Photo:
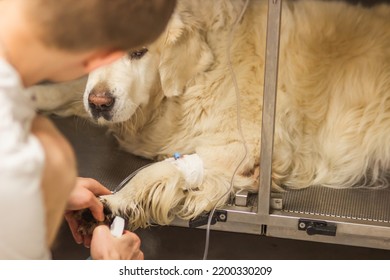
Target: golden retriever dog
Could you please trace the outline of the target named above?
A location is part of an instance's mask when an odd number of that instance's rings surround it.
[[[101,198],[112,213],[129,219],[131,228],[144,227],[152,223],[169,224],[174,217],[190,219],[225,203],[230,194],[242,189],[257,192],[258,184],[263,96],[266,28],[268,1],[252,0],[232,33],[233,27],[245,4],[244,0],[216,1],[179,0],[174,16],[164,34],[153,44],[129,52],[128,56],[107,67],[96,70],[88,78],[83,96],[79,94],[81,90],[69,89],[69,85],[60,85],[47,92],[36,90],[36,98],[41,107],[65,115],[72,114],[81,115],[110,128],[125,151],[157,161],[140,171],[119,192]],[[273,165],[273,185],[275,189],[299,189],[317,185],[339,188],[348,188],[356,186],[379,187],[387,184],[387,175],[390,163],[390,6],[382,5],[367,8],[342,2],[326,1],[283,1],[279,73]],[[237,96],[229,66],[234,70],[239,91]],[[58,95],[67,96],[67,100],[59,99]],[[47,95],[53,96],[48,102]]]

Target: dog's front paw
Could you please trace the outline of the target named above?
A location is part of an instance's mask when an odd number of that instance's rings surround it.
[[[129,229],[144,228],[153,223],[161,225],[165,225],[169,224],[180,210],[184,200],[188,192],[188,185],[182,172],[175,165],[168,161],[162,161],[153,164],[143,169],[129,182],[119,191],[112,195],[106,195],[101,197],[102,201],[111,212],[112,216],[120,216],[128,220],[128,225]]]
[[[76,221],[78,225],[78,232],[83,235],[92,235],[93,230],[99,225],[103,224],[108,226],[112,223],[114,216],[113,216],[111,211],[106,205],[102,200],[104,207],[104,217],[105,217],[104,221],[97,221],[93,216],[92,212],[88,208],[73,212],[73,217]]]

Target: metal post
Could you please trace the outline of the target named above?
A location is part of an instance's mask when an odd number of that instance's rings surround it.
[[[267,31],[266,45],[265,64],[265,73],[263,99],[262,126],[260,160],[260,180],[258,204],[258,215],[265,216],[269,216],[272,178],[272,161],[274,137],[276,100],[279,56],[280,30],[281,20],[281,4],[282,0],[269,0],[268,8]]]

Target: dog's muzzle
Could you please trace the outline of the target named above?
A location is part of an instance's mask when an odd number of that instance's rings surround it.
[[[98,118],[102,117],[107,120],[111,120],[112,118],[112,107],[113,109],[115,103],[115,99],[111,93],[107,91],[92,90],[89,95],[88,98],[88,105],[91,113],[94,119],[98,119]]]

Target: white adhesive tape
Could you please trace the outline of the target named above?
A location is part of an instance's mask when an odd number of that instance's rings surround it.
[[[194,189],[199,187],[203,183],[204,168],[202,159],[196,154],[189,155],[184,155],[177,159],[173,158],[169,158],[165,160],[171,163],[177,167],[182,173],[185,179],[186,183],[186,189]]]

